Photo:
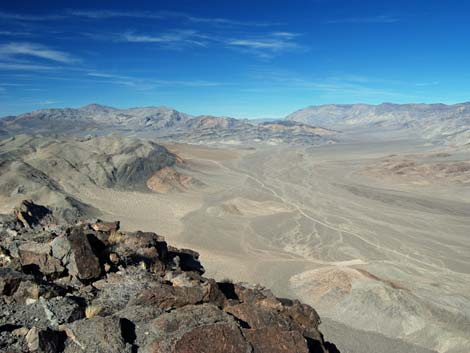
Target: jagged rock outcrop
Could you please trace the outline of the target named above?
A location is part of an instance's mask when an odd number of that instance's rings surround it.
[[[161,236],[150,232],[124,232],[119,229],[119,223],[85,222],[74,224],[55,224],[51,213],[32,203],[25,203],[28,207],[27,216],[36,221],[25,224],[19,212],[0,218],[0,243],[2,254],[0,273],[0,352],[18,352],[77,353],[81,352],[112,353],[133,352],[146,353],[218,353],[227,352],[238,353],[337,352],[336,347],[324,340],[319,328],[320,318],[314,309],[295,300],[277,298],[266,288],[237,283],[219,282],[203,276],[204,270],[198,259],[198,254],[190,250],[180,250],[169,246]]]

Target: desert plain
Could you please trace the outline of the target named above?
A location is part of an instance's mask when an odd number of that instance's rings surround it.
[[[199,182],[183,190],[156,192],[136,190],[128,191],[63,181],[64,189],[82,202],[96,207],[105,219],[120,219],[124,230],[140,229],[156,231],[178,246],[194,249],[200,253],[208,274],[217,278],[258,283],[273,289],[276,295],[300,299],[316,308],[323,319],[323,331],[327,337],[333,337],[342,352],[356,352],[350,336],[352,327],[360,327],[363,332],[353,337],[358,347],[380,348],[380,352],[414,351],[465,352],[470,345],[470,201],[468,154],[465,150],[439,147],[404,139],[388,141],[354,139],[344,143],[324,146],[260,145],[209,146],[173,143],[164,146],[182,160],[184,174]]]

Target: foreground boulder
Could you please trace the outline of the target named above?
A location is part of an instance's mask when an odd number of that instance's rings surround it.
[[[38,329],[37,327],[33,327],[29,331],[25,337],[29,351],[34,352],[41,352],[48,353],[59,352],[63,351],[64,347],[65,336],[64,332],[49,330],[51,329]]]
[[[81,280],[88,280],[99,277],[101,270],[100,264],[98,259],[95,255],[83,227],[72,227],[67,230],[66,234],[56,237],[51,243],[52,253],[55,259],[59,259],[62,264],[66,267],[69,273]]]
[[[48,244],[32,242],[28,242],[23,244],[19,246],[19,258],[22,266],[34,268],[45,275],[49,275],[58,274],[64,271],[64,268],[61,264],[60,260],[52,256],[52,247]]]
[[[173,248],[159,235],[149,232],[123,232],[118,223],[101,221],[54,225],[50,211],[29,203],[28,210],[41,210],[41,218],[36,212],[16,211],[0,228],[0,246],[9,260],[0,262],[0,352],[19,352],[76,353],[83,352],[106,353],[292,353],[316,353],[337,352],[335,345],[325,342],[319,329],[320,319],[315,309],[298,301],[278,298],[265,288],[238,283],[220,282],[204,277],[204,269],[199,260],[199,254],[191,250]]]

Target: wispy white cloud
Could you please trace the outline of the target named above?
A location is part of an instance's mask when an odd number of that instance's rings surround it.
[[[6,12],[0,11],[0,19],[5,20],[29,21],[42,21],[53,20],[62,19],[66,16],[63,15],[55,14],[44,14],[40,15],[32,14],[23,14]]]
[[[118,36],[118,41],[121,41],[135,43],[155,43],[177,45],[184,45],[207,46],[208,44],[207,37],[194,30],[174,30],[174,31],[158,34],[139,34],[132,32],[127,32],[122,34]]]
[[[68,9],[60,12],[48,14],[31,14],[4,12],[0,11],[0,19],[6,20],[27,21],[33,22],[38,21],[65,20],[73,17],[78,18],[82,18],[92,20],[102,20],[118,18],[128,18],[158,20],[180,19],[180,20],[192,23],[201,23],[213,26],[226,26],[265,27],[279,25],[281,24],[277,22],[259,21],[248,21],[219,17],[206,17],[194,15],[188,13],[176,11],[123,11],[107,9],[93,9],[89,10],[73,9]]]
[[[102,31],[82,31],[79,35],[98,40],[128,43],[153,43],[169,49],[180,49],[188,47],[198,47],[221,46],[234,49],[264,58],[269,58],[284,52],[305,48],[296,41],[299,34],[286,31],[278,30],[281,23],[265,21],[248,21],[214,16],[207,17],[176,11],[124,11],[108,9],[93,9],[89,10],[73,9],[69,9],[54,13],[41,15],[0,12],[0,18],[22,21],[30,21],[57,20],[78,21],[82,19],[97,22],[109,19],[125,18],[136,19],[137,30],[131,30],[118,33],[106,33]],[[0,50],[0,57],[8,52],[10,56],[26,55],[66,63],[76,61],[70,54],[28,43],[12,43],[8,46],[4,45]],[[184,29],[172,29],[167,25],[168,30],[161,33],[147,33],[138,30],[138,19],[164,21],[169,20],[172,26],[176,20]],[[272,27],[265,33],[258,33],[262,27]],[[13,31],[5,30],[5,35],[13,35]],[[188,25],[195,28],[187,29]]]
[[[269,58],[290,51],[306,50],[308,48],[296,40],[302,34],[290,32],[270,32],[262,34],[252,35],[238,32],[236,36],[226,31],[222,33],[204,33],[200,31],[192,29],[176,29],[159,33],[145,33],[132,31],[128,31],[123,33],[108,34],[104,33],[83,33],[83,35],[95,40],[134,43],[152,43],[166,48],[179,49],[190,46],[205,48],[217,46],[234,49],[263,58]]]
[[[342,18],[330,20],[326,21],[326,23],[331,24],[388,24],[400,22],[400,18],[394,16],[386,15],[377,15],[379,16],[363,17],[358,17]]]
[[[11,43],[0,45],[0,58],[8,58],[8,59],[26,56],[29,57],[33,57],[67,64],[77,62],[77,59],[67,53],[61,51],[55,50],[40,44],[34,43],[13,42]]]
[[[266,49],[274,51],[279,51],[287,49],[297,48],[299,46],[295,43],[287,42],[282,40],[270,39],[269,38],[265,39],[260,38],[258,39],[235,39],[227,41],[227,45],[245,47],[255,49]]]
[[[9,71],[47,71],[57,69],[53,67],[45,65],[40,65],[28,63],[24,63],[4,62],[0,62],[0,70]]]
[[[123,18],[140,18],[157,19],[161,19],[164,17],[158,13],[139,11],[120,11],[104,9],[88,10],[81,10],[71,9],[66,11],[66,15],[73,17],[81,17],[91,19],[100,19]]]
[[[21,83],[1,82],[3,83],[0,83],[0,87],[23,87],[26,85],[22,83]]]
[[[18,36],[30,36],[33,34],[29,32],[10,31],[4,30],[0,30],[0,36],[7,36],[11,37]]]
[[[277,25],[280,23],[257,21],[259,22],[251,21],[244,21],[218,17],[201,17],[182,12],[174,11],[120,11],[104,9],[88,10],[78,10],[70,9],[65,12],[70,16],[82,17],[90,19],[96,19],[129,18],[156,19],[165,20],[175,18],[179,18],[188,22],[197,23],[201,23],[219,26],[223,25],[230,26],[252,26],[261,27]]]
[[[244,21],[225,18],[215,17],[202,17],[196,16],[182,12],[166,11],[161,11],[160,14],[167,17],[179,17],[191,22],[196,23],[204,23],[214,25],[243,26],[258,27],[262,27],[279,25],[280,23],[275,22],[255,21]]]
[[[113,74],[94,71],[96,72],[88,72],[87,76],[99,79],[104,83],[109,83],[133,87],[138,89],[145,90],[156,89],[154,88],[164,86],[181,87],[214,87],[222,85],[222,83],[213,81],[201,80],[168,80],[152,78],[143,78],[125,75]]]
[[[112,78],[121,77],[123,76],[118,76],[110,74],[97,72],[88,72],[86,75],[88,76],[100,78]]]
[[[438,81],[432,81],[428,82],[423,82],[415,83],[415,86],[419,87],[423,87],[434,86],[438,85],[441,83]]]
[[[283,52],[302,49],[306,49],[304,46],[294,40],[300,34],[287,32],[272,32],[274,33],[269,33],[263,36],[249,36],[245,38],[234,38],[225,40],[225,45],[235,48],[239,48],[247,50],[262,57],[269,57]]]
[[[51,105],[59,103],[59,101],[48,99],[46,100],[44,100],[37,103],[40,105]]]
[[[255,89],[262,89],[267,86],[266,90],[298,90],[304,92],[314,92],[320,96],[336,98],[341,97],[352,97],[356,99],[381,98],[379,97],[402,98],[406,96],[398,90],[395,90],[385,83],[389,80],[353,75],[333,76],[329,76],[310,79],[291,71],[270,71],[260,70],[262,71],[252,73],[250,79],[253,81]]]

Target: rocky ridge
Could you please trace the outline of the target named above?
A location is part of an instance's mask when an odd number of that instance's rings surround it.
[[[470,103],[464,103],[451,105],[439,104],[400,104],[384,103],[379,105],[357,104],[335,104],[306,107],[287,116],[285,120],[345,131],[355,130],[368,131],[375,129],[379,131],[400,131],[420,137],[425,140],[437,143],[444,143],[459,146],[470,145]]]
[[[58,109],[43,109],[16,116],[11,116],[0,119],[0,137],[24,133],[60,134],[71,135],[95,134],[100,135],[112,132],[126,135],[146,137],[183,142],[196,143],[210,143],[231,144],[244,142],[277,144],[282,143],[315,144],[331,143],[335,141],[334,132],[326,129],[316,128],[300,123],[285,124],[281,130],[278,125],[259,123],[245,119],[238,119],[205,115],[197,116],[192,116],[167,107],[148,107],[124,109],[119,109],[95,104],[91,104],[77,109],[68,108]]]
[[[296,300],[277,298],[268,290],[261,287],[227,281],[218,282],[203,276],[204,270],[195,251],[173,248],[159,235],[149,232],[125,232],[119,229],[119,222],[92,221],[69,224],[57,222],[52,212],[47,208],[25,200],[13,213],[0,217],[0,351],[9,353],[24,352],[70,353],[81,352],[111,353],[118,352],[160,353],[221,352],[265,353],[300,352],[338,352],[334,345],[325,341],[319,329],[320,319],[315,309]]]

